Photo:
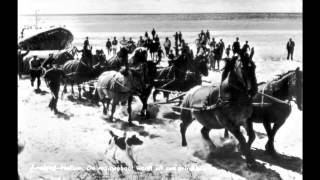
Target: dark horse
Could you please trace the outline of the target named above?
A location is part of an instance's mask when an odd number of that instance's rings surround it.
[[[191,51],[189,51],[179,56],[173,61],[173,65],[162,69],[157,70],[156,82],[155,83],[155,88],[159,88],[171,91],[183,91],[183,92],[187,91],[193,87],[202,83],[201,79],[201,75],[208,76],[208,68],[207,66],[208,60],[207,56],[196,56],[194,60]],[[160,91],[156,89],[153,93],[153,97],[154,103],[156,100],[156,95]],[[168,101],[169,92],[162,92]]]
[[[246,142],[246,141],[240,130],[240,126],[246,124],[247,120],[251,116],[253,109],[251,102],[251,98],[257,91],[257,85],[255,73],[255,63],[244,56],[240,58],[236,56],[226,62],[226,67],[222,73],[228,75],[224,78],[223,78],[219,87],[211,86],[197,86],[188,91],[182,103],[180,131],[182,136],[182,146],[187,146],[185,135],[187,128],[192,122],[194,116],[203,126],[201,132],[202,136],[209,145],[212,151],[215,146],[209,137],[209,133],[211,129],[218,129],[227,128],[236,137],[240,144],[242,153],[245,155],[248,165],[252,164],[253,166],[255,161]],[[198,111],[192,111],[187,108],[195,108],[197,107],[212,107],[205,109],[199,108]]]
[[[290,104],[290,100],[294,98],[299,110],[302,110],[302,71],[298,69],[290,71],[281,75],[277,78],[267,83],[261,83],[258,87],[258,92],[264,94],[269,95],[277,99],[271,99],[267,97],[264,97],[260,94],[256,96],[252,101],[256,103],[253,106],[253,112],[252,116],[248,120],[248,137],[249,135],[248,145],[250,148],[255,138],[255,135],[252,124],[253,122],[258,123],[263,123],[268,136],[268,141],[265,146],[266,152],[272,155],[276,155],[277,154],[274,147],[274,138],[279,128],[283,125],[290,114],[292,109]],[[229,131],[225,130],[225,136],[228,137],[228,132]],[[274,123],[273,127],[271,129],[271,123]],[[288,100],[288,103],[283,101]],[[277,101],[278,98],[281,101]]]
[[[68,76],[68,80],[71,84],[72,90],[71,88],[72,94],[74,94],[73,85],[75,82],[78,86],[79,95],[79,99],[81,99],[81,89],[80,84],[96,79],[105,69],[100,63],[92,67],[89,66],[83,62],[82,58],[79,60],[72,60],[65,63],[62,68],[63,72]],[[62,92],[66,92],[66,88],[67,84],[65,81],[64,91]],[[82,89],[85,90],[84,86]]]
[[[52,97],[49,104],[49,108],[54,111],[55,115],[56,114],[58,113],[57,106],[58,98],[61,81],[63,79],[67,79],[67,77],[63,71],[62,69],[56,68],[54,67],[45,72],[44,77],[46,83],[51,92],[52,96]]]
[[[130,68],[126,76],[119,72],[115,71],[107,71],[99,76],[96,88],[96,92],[99,96],[99,98],[103,105],[103,113],[106,114],[109,108],[110,101],[112,100],[112,107],[110,119],[112,121],[116,106],[120,102],[124,102],[128,101],[128,115],[129,113],[128,121],[130,125],[132,125],[131,110],[132,112],[131,105],[133,99],[133,95],[137,95],[141,98],[146,91],[147,87],[147,83],[149,78],[150,72],[147,64],[144,63],[135,68]],[[143,101],[144,104],[147,101]],[[107,103],[107,106],[104,104]]]

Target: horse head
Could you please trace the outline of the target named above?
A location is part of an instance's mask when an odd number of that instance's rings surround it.
[[[246,96],[249,95],[251,99],[256,93],[258,89],[255,71],[256,66],[255,65],[253,61],[247,59],[243,59],[235,56],[230,61],[226,61],[226,67],[228,66],[229,68],[225,68],[225,72],[228,69],[230,70],[229,75],[228,81],[227,83],[235,90],[232,92],[241,93],[245,93]]]
[[[301,110],[303,109],[303,95],[302,91],[303,87],[303,73],[300,69],[299,67],[293,72],[289,82],[290,92],[290,93],[294,98],[295,96],[297,107],[298,105],[298,109]]]

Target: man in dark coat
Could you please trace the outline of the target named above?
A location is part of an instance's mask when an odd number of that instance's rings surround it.
[[[30,71],[31,80],[31,84],[32,88],[34,86],[34,82],[37,77],[37,90],[40,90],[41,81],[40,78],[42,74],[43,71],[42,71],[40,59],[36,56],[35,56],[29,61]]]
[[[152,34],[152,38],[155,39],[156,32],[154,28],[153,27],[151,34]]]
[[[106,47],[108,54],[109,55],[111,51],[111,47],[112,45],[110,40],[109,37],[106,43]]]
[[[232,47],[233,55],[237,54],[235,53],[239,54],[240,52],[240,45],[239,38],[237,37],[235,42],[233,43]]]
[[[289,60],[291,56],[291,60],[293,60],[293,55],[295,43],[292,39],[291,37],[288,42],[286,48],[287,46],[287,53],[288,51],[287,60]]]

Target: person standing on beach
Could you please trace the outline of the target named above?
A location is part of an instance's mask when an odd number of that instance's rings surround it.
[[[239,38],[237,37],[235,42],[234,42],[232,46],[233,54],[234,56],[237,52],[238,55],[240,52],[240,45]]]
[[[123,38],[120,42],[121,45],[125,45],[129,42],[125,39],[125,36],[123,36]]]
[[[228,47],[226,49],[226,54],[229,59],[230,56],[230,52],[231,48],[229,44]]]
[[[146,40],[149,36],[148,37],[148,32],[146,30],[145,35]]]
[[[159,37],[156,33],[156,35],[154,39],[155,41],[160,43]]]
[[[249,50],[250,52],[250,45],[249,47],[248,42],[247,40],[245,44],[244,44],[242,48],[242,52],[247,53]]]
[[[223,50],[224,52],[225,46],[223,40],[224,39],[220,39],[219,46],[219,51],[220,49],[219,56],[220,54],[219,59],[220,60],[221,60],[223,55]],[[219,65],[218,66],[219,68]]]
[[[139,41],[138,39],[137,47],[144,47],[145,42],[142,37],[141,35]]]
[[[205,34],[203,30],[201,30],[200,35],[200,39],[203,40],[204,40],[205,36]]]
[[[171,48],[171,42],[167,36],[166,39],[163,45],[164,45],[165,51],[167,56],[168,56],[170,48]]]
[[[291,55],[291,59],[292,61],[293,59],[293,55],[295,43],[292,39],[291,37],[287,43],[287,46],[286,46],[288,54],[287,56],[287,60],[289,60]]]
[[[213,51],[215,47],[216,43],[215,38],[212,38],[212,40],[209,45],[210,46],[210,50]]]
[[[114,37],[114,41],[113,39],[112,43],[113,55],[115,55],[117,50],[118,40],[117,42],[116,37]]]
[[[182,39],[182,35],[181,31],[179,31],[178,38],[179,42],[179,46],[181,46]]]
[[[31,79],[31,85],[33,88],[35,79],[37,79],[37,90],[40,90],[41,81],[40,79],[42,72],[41,64],[40,60],[37,56],[33,56],[33,60],[32,58],[29,62],[30,73]]]
[[[111,51],[111,47],[112,45],[110,40],[109,37],[106,43],[106,47],[108,54],[109,55]]]
[[[156,32],[154,28],[153,28],[151,33],[152,35],[153,41],[155,38]]]
[[[175,39],[175,46],[178,46],[178,37],[179,39],[178,35],[179,37],[178,32],[177,32],[173,35]]]
[[[207,30],[205,35],[206,37],[206,42],[208,42],[209,44],[210,38],[210,34],[209,30]]]

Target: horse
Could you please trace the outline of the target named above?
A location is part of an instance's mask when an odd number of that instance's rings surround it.
[[[146,87],[146,83],[145,79],[147,76],[146,72],[149,72],[145,69],[148,67],[144,64],[141,64],[139,69],[134,69],[130,68],[127,75],[125,76],[121,73],[113,70],[104,72],[99,76],[95,92],[99,96],[99,100],[103,103],[103,114],[107,114],[109,107],[110,102],[112,99],[112,104],[111,115],[109,120],[112,121],[116,106],[120,102],[124,102],[128,101],[128,112],[129,116],[128,119],[129,125],[133,125],[132,123],[131,110],[132,112],[131,105],[133,99],[133,95],[137,95],[139,96],[144,93]],[[107,103],[107,106],[104,104]]]
[[[68,61],[64,64],[62,68],[63,72],[67,75],[69,81],[65,81],[64,89],[63,93],[67,93],[67,82],[71,82],[71,93],[74,94],[73,85],[75,83],[78,85],[79,99],[81,99],[81,89],[80,84],[81,84],[88,81],[96,79],[105,69],[100,63],[92,67],[91,67],[86,64],[81,59],[79,60],[74,60]],[[85,91],[85,87],[81,88]]]
[[[115,56],[111,57],[111,58],[106,60],[105,64],[108,69],[108,70],[112,70],[119,71],[121,67],[121,66],[126,65],[124,64],[128,62],[124,62],[128,60],[129,49],[126,47],[121,47],[119,52],[117,52]]]
[[[248,144],[249,148],[250,148],[255,138],[255,134],[253,128],[253,123],[263,123],[263,124],[268,136],[268,141],[265,146],[266,151],[268,154],[276,156],[277,153],[274,147],[274,138],[277,132],[284,123],[290,114],[292,109],[290,103],[295,97],[295,102],[299,110],[302,110],[302,72],[298,67],[296,70],[292,70],[279,76],[279,77],[267,83],[265,82],[261,83],[258,87],[259,94],[253,98],[254,103],[252,116],[248,120],[248,137],[249,135]],[[268,98],[263,96],[262,94],[273,96],[275,99]],[[228,137],[228,132],[229,131],[225,130],[225,137]],[[271,123],[274,123],[273,127],[271,129]],[[288,102],[284,101],[288,100]]]
[[[227,128],[236,137],[240,144],[242,153],[244,154],[248,165],[254,165],[255,161],[240,130],[240,125],[246,125],[247,120],[252,114],[253,108],[251,104],[251,99],[257,90],[257,85],[255,71],[255,66],[254,62],[243,58],[244,57],[235,56],[231,60],[226,62],[227,63],[224,72],[227,76],[221,80],[220,86],[196,86],[187,92],[183,100],[181,107],[181,113],[180,117],[182,121],[180,125],[180,131],[182,139],[182,146],[187,146],[185,134],[188,127],[193,122],[193,117],[199,121],[203,126],[201,132],[203,138],[208,144],[212,151],[215,146],[209,137],[209,133],[211,129],[218,129]],[[195,107],[197,111],[192,111]]]
[[[159,88],[168,90],[173,91],[187,91],[191,88],[202,83],[201,79],[201,75],[208,76],[208,68],[207,66],[208,60],[207,56],[196,56],[194,61],[192,57],[192,53],[190,53],[186,56],[180,55],[173,61],[174,65],[161,69],[157,70],[156,80],[155,84],[155,88]],[[156,102],[156,96],[160,91],[156,89],[153,93],[153,101]],[[169,96],[169,92],[162,92],[168,101]]]
[[[62,69],[56,68],[54,67],[45,72],[44,77],[46,83],[51,92],[52,96],[52,97],[49,104],[49,108],[54,111],[55,115],[56,114],[58,113],[57,106],[59,91],[62,78],[65,79],[67,79],[67,77],[63,71]]]

